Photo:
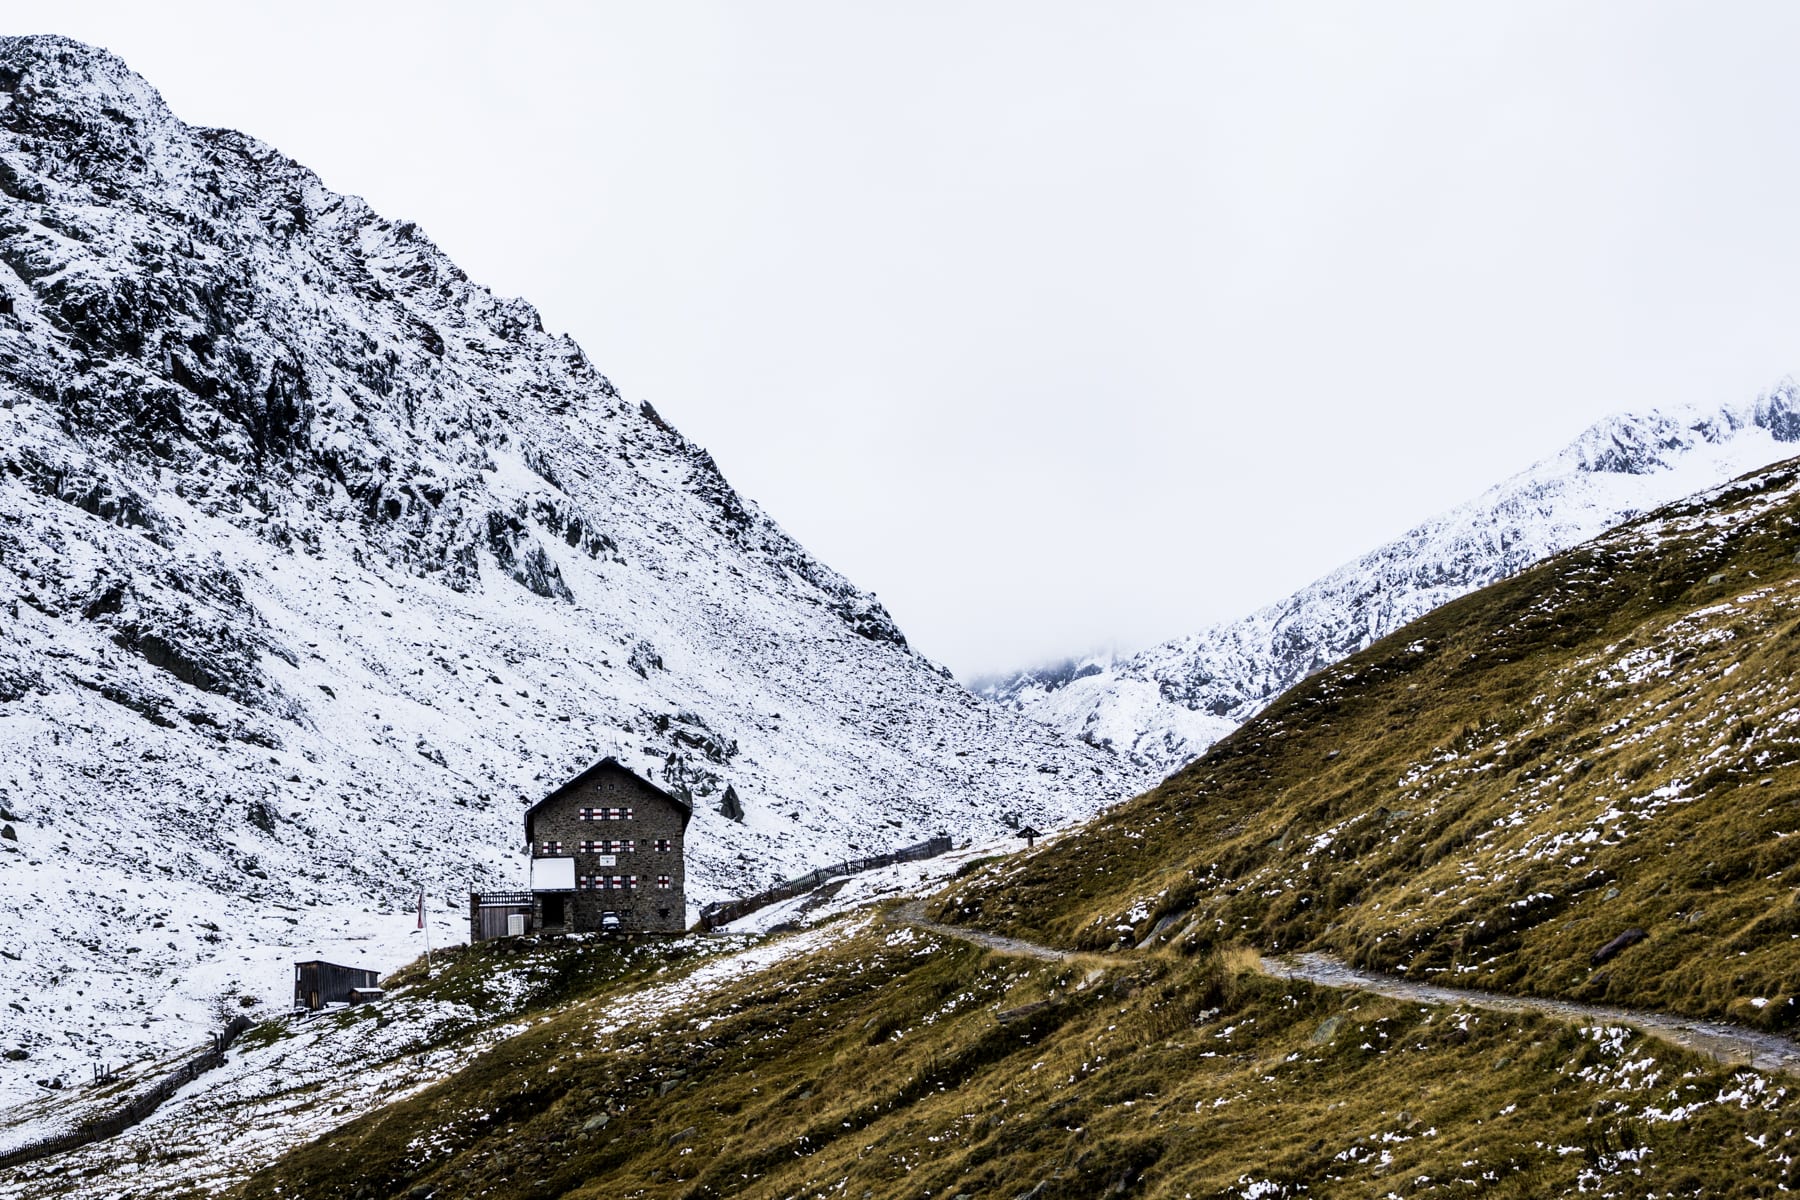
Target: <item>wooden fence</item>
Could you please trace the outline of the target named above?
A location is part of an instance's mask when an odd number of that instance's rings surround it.
[[[953,847],[949,836],[941,835],[909,847],[876,856],[853,859],[823,867],[751,896],[712,904],[702,909],[698,929],[710,931],[770,905],[814,890],[830,878],[852,875],[905,862],[934,858],[948,852]]]
[[[87,1120],[66,1133],[24,1146],[0,1156],[0,1167],[10,1167],[67,1152],[96,1141],[114,1136],[144,1120],[180,1088],[200,1075],[223,1065],[228,1047],[251,1023],[246,1017],[238,1016],[212,1037],[208,1046],[160,1079],[150,1088],[113,1111]]]

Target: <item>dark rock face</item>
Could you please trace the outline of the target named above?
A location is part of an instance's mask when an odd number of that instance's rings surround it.
[[[628,665],[639,677],[647,679],[651,670],[660,671],[664,669],[663,660],[649,641],[639,638],[632,645],[628,659]]]
[[[146,498],[100,463],[90,460],[73,463],[58,463],[47,460],[31,447],[23,447],[0,461],[0,468],[40,495],[52,498],[127,529],[139,530],[159,542],[165,539],[165,525]]]
[[[156,578],[107,580],[82,610],[83,618],[112,627],[112,642],[191,687],[261,706],[278,692],[259,670],[262,654],[271,650],[291,661],[294,652],[275,645],[262,630],[262,622],[246,598],[240,580],[221,563],[177,562],[169,564]]]
[[[1800,386],[1788,379],[1757,402],[1754,419],[1757,425],[1768,430],[1776,441],[1784,443],[1800,442]]]
[[[486,545],[500,567],[514,580],[536,595],[546,598],[573,602],[574,596],[564,581],[559,568],[520,520],[506,514],[490,512],[487,518]]]

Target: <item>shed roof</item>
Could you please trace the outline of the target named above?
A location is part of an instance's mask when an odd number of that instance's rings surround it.
[[[613,756],[607,756],[564,783],[528,809],[523,817],[528,842],[532,839],[532,823],[536,814],[547,805],[565,796],[573,790],[607,771],[621,772],[638,784],[673,805],[681,815],[684,830],[692,815],[691,805],[627,768]]]
[[[320,959],[312,960],[295,960],[296,967],[316,966],[333,968],[339,970],[358,972],[373,975],[380,974],[375,969],[351,966]]]

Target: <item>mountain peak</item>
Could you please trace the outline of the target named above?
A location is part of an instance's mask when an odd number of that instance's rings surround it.
[[[1194,757],[1307,675],[1369,645],[1441,604],[1514,573],[1649,510],[1782,458],[1800,441],[1800,388],[1786,379],[1753,402],[1719,407],[1614,414],[1591,425],[1562,451],[1255,614],[1172,641],[1095,670],[1031,671],[982,686],[981,693],[1133,759],[1150,780]]]
[[[0,36],[0,93],[12,97],[12,104],[24,103],[50,111],[73,113],[89,109],[104,113],[113,123],[131,123],[170,118],[169,109],[158,91],[112,52],[59,34]]]
[[[106,194],[91,197],[103,203],[117,198],[126,187],[150,197],[181,176],[180,165],[169,160],[174,140],[170,135],[181,126],[157,90],[110,52],[57,34],[0,37],[0,126],[10,134],[4,147],[23,161],[0,161],[0,190],[16,200],[43,200],[44,194],[19,185],[14,177],[22,168],[55,178],[65,187],[97,188]]]
[[[1571,459],[1579,471],[1642,475],[1670,468],[1701,443],[1720,444],[1730,441],[1747,428],[1763,429],[1776,443],[1800,443],[1800,388],[1788,377],[1750,403],[1711,409],[1688,407],[1669,412],[1617,413],[1602,419],[1587,429],[1559,456]]]

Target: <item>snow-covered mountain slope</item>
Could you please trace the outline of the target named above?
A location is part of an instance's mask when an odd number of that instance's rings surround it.
[[[1569,447],[1295,593],[1249,616],[1119,659],[1089,658],[974,685],[983,695],[1089,741],[1121,751],[1149,778],[1166,774],[1199,754],[1295,683],[1448,601],[1512,574],[1663,504],[1800,452],[1800,386],[1788,381],[1752,402],[1717,409],[1615,416],[1590,427]]]
[[[438,938],[458,935],[467,886],[519,884],[522,806],[601,755],[614,754],[691,798],[690,904],[736,893],[858,851],[874,852],[939,832],[992,836],[1014,817],[1052,823],[1088,815],[1125,792],[1115,757],[979,700],[912,651],[878,602],[817,561],[723,479],[710,457],[648,407],[625,400],[569,339],[545,333],[533,308],[474,285],[411,224],[385,219],[251,137],[186,125],[112,55],[61,38],[0,38],[0,825],[0,987],[11,1001],[0,1044],[0,1098],[79,1065],[197,1038],[244,995],[281,1004],[292,959],[319,957],[388,969],[417,953],[412,888],[426,885]],[[743,806],[741,823],[718,812],[728,787]]]

